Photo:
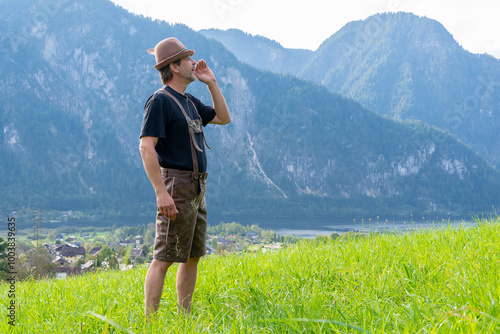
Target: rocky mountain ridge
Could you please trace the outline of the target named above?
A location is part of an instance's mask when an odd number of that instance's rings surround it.
[[[468,145],[498,169],[500,165],[500,60],[488,55],[473,54],[463,49],[440,22],[408,13],[378,13],[364,20],[350,22],[326,40],[302,62],[293,61],[297,76],[324,86],[331,91],[353,99],[372,111],[400,120],[419,120],[442,129]],[[269,67],[269,63],[288,63],[295,51],[283,48],[278,44],[263,37],[239,33],[239,39],[230,38],[238,33],[231,31],[210,30],[202,33],[221,42],[240,59],[256,67],[284,74],[289,73],[277,66]],[[259,51],[251,52],[252,48],[243,46],[256,44],[260,46]]]

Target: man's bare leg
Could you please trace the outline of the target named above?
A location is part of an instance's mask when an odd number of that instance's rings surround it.
[[[172,262],[167,262],[159,260],[153,259],[153,260],[148,270],[145,280],[144,292],[145,294],[145,315],[148,317],[153,313],[157,312],[159,307],[160,302],[166,274],[169,267],[171,266]]]
[[[180,263],[178,268],[176,281],[178,300],[179,310],[179,314],[182,310],[183,313],[188,314],[191,312],[191,304],[197,276],[197,266],[200,258],[190,258],[187,263]]]

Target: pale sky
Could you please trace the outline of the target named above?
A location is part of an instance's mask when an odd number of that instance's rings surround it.
[[[276,41],[286,48],[300,48],[314,50],[326,39],[350,21],[364,19],[376,13],[401,11],[410,12],[439,21],[466,50],[475,53],[487,53],[500,59],[500,0],[344,0],[340,1],[310,0],[306,1],[288,0],[192,0],[188,1],[156,0],[111,0],[115,3],[135,13],[173,23],[182,23],[195,30],[210,28],[226,29],[235,28],[254,35],[261,35]]]

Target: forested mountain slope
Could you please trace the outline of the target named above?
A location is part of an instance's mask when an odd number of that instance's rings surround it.
[[[330,91],[352,98],[371,111],[397,119],[408,119],[419,120],[442,129],[468,145],[496,167],[500,167],[500,60],[488,55],[473,54],[463,49],[439,22],[409,13],[387,13],[375,15],[363,20],[348,23],[324,42],[300,64],[292,57],[291,50],[283,48],[271,41],[241,33],[240,43],[233,42],[230,37],[236,35],[234,31],[219,31],[208,35],[220,41],[241,60],[254,59],[267,53],[270,57],[251,63],[255,67],[288,74],[278,66],[268,67],[269,63],[293,63],[294,67],[301,66],[294,74],[327,87]],[[259,50],[252,53],[250,49],[240,47],[244,42],[249,45],[257,44],[263,48],[267,46],[268,52]]]
[[[165,37],[176,36],[187,46],[196,50],[195,59],[204,58],[213,69],[231,110],[233,122],[225,127],[209,125],[205,131],[212,150],[208,152],[210,174],[207,201],[212,213],[239,215],[326,215],[357,212],[486,212],[499,202],[500,174],[469,148],[442,132],[418,122],[402,123],[370,112],[357,103],[310,82],[253,68],[240,62],[220,44],[184,26],[155,21],[129,13],[109,1],[97,0],[82,1],[68,0],[57,5],[33,0],[20,2],[9,0],[0,4],[0,27],[5,33],[1,39],[0,95],[1,125],[0,168],[1,211],[7,212],[38,202],[43,210],[79,210],[107,215],[128,215],[151,214],[155,209],[154,192],[143,170],[138,148],[143,106],[149,95],[161,86],[158,74],[153,67],[155,59],[145,51]],[[189,86],[189,91],[209,103],[211,98],[205,86],[198,82]]]

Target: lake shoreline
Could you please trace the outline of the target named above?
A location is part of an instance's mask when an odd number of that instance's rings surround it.
[[[437,216],[426,218],[425,216],[413,215],[406,217],[395,216],[388,218],[375,215],[354,218],[348,217],[327,217],[323,216],[313,217],[259,217],[237,216],[225,216],[209,215],[209,225],[214,226],[222,222],[227,223],[235,222],[244,226],[257,225],[262,229],[273,230],[279,235],[283,235],[309,238],[319,235],[329,235],[333,233],[342,234],[350,231],[355,232],[402,232],[425,228],[433,228],[464,223],[474,223],[476,218],[471,216],[467,217]],[[155,222],[155,216],[150,217],[129,217],[91,218],[85,217],[77,218],[69,217],[59,220],[42,220],[41,225],[42,229],[54,229],[66,227],[77,228],[118,228],[122,226],[128,226],[147,225]],[[28,230],[34,227],[33,221],[30,217],[17,218],[19,230]]]

